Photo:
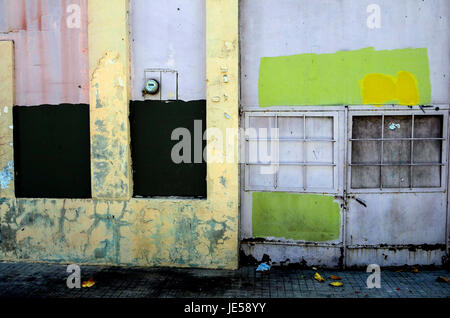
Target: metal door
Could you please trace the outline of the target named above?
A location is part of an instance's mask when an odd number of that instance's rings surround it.
[[[346,224],[345,261],[348,266],[375,263],[380,265],[429,264],[440,264],[445,253],[447,202],[447,168],[448,112],[447,108],[432,107],[426,108],[397,106],[371,107],[349,107],[347,118],[347,150],[346,195],[347,203]]]
[[[338,266],[342,261],[344,219],[341,207],[343,206],[345,143],[345,109],[341,107],[303,107],[301,111],[294,107],[286,107],[264,112],[260,108],[250,109],[248,107],[241,118],[241,127],[245,128],[241,145],[243,162],[241,168],[241,221],[240,228],[241,248],[245,254],[260,259],[264,253],[270,255],[272,261],[281,262],[288,260],[292,262],[305,262],[316,265]],[[283,233],[272,233],[268,230],[263,232],[255,230],[255,194],[259,197],[261,193],[270,194],[278,193],[289,200],[295,197],[330,198],[339,206],[338,236],[331,239],[313,239],[293,238],[289,232],[290,224],[288,219],[284,219]],[[275,139],[270,131],[270,127],[279,132]],[[295,199],[288,208],[296,210]],[[276,213],[282,215],[284,207],[280,206]],[[272,153],[273,149],[279,152],[275,155]],[[294,228],[302,232],[304,228]],[[324,228],[328,226],[325,219]],[[276,146],[272,148],[274,141]]]

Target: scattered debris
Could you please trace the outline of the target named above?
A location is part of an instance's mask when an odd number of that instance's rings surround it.
[[[339,287],[343,286],[343,283],[341,282],[332,282],[328,284],[334,287]]]
[[[264,263],[259,264],[256,270],[258,272],[265,272],[270,270],[271,266],[268,264],[264,262]]]
[[[446,277],[442,276],[439,276],[436,280],[436,281],[441,282],[446,282],[446,283],[450,282],[450,279]]]
[[[272,263],[270,256],[266,254],[264,254],[259,265],[258,266],[256,270],[258,272],[265,272],[267,273],[271,269]]]
[[[312,267],[313,270],[317,271],[317,268],[316,267]]]
[[[320,274],[316,272],[314,276],[314,280],[315,279],[319,282],[325,282],[325,280]]]
[[[398,291],[400,291],[400,288],[395,289]]]
[[[335,280],[341,280],[341,277],[333,275],[330,275],[330,279]]]
[[[95,285],[95,280],[94,282],[93,278],[89,278],[89,280],[88,281],[84,281],[82,284],[82,287],[84,288],[88,287],[86,288],[89,288]]]

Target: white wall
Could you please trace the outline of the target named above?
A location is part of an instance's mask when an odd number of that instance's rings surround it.
[[[373,47],[377,50],[385,50],[409,48],[427,48],[430,66],[430,78],[432,89],[432,102],[436,104],[450,104],[450,35],[450,0],[313,0],[240,0],[241,85],[241,105],[246,106],[258,106],[258,86],[259,64],[261,58],[306,53],[329,53]],[[369,29],[366,22],[370,13],[366,12],[367,6],[374,3],[381,7],[381,28]]]
[[[206,68],[205,29],[205,0],[130,0],[131,9],[130,26],[131,31],[132,81],[132,100],[143,100],[142,91],[145,85],[144,70],[150,68],[165,68],[177,70],[179,74],[178,87],[178,98],[185,101],[202,99],[206,99]]]

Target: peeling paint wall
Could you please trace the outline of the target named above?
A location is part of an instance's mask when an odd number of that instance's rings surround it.
[[[62,103],[79,104],[87,104],[89,100],[88,48],[87,29],[88,25],[87,16],[87,0],[0,0],[0,40],[10,40],[15,42],[15,84],[16,88],[15,105],[26,106],[34,106],[46,104],[57,105]],[[74,18],[78,19],[79,25],[71,23]],[[75,13],[80,15],[75,17]]]
[[[14,197],[14,170],[13,137],[13,119],[14,91],[14,45],[12,41],[0,41],[0,127],[0,197]]]
[[[236,269],[238,261],[238,162],[225,164],[207,163],[207,199],[139,199],[131,198],[132,183],[128,110],[130,95],[130,66],[129,21],[128,16],[129,0],[90,0],[88,4],[89,24],[89,65],[92,199],[22,199],[3,196],[0,200],[0,260],[22,260],[73,263],[220,268]],[[225,133],[226,128],[238,128],[238,0],[206,0],[206,69],[207,125],[221,130]],[[213,97],[226,94],[229,98],[218,103],[213,101]],[[226,152],[237,154],[237,143],[226,148]],[[227,69],[229,80],[226,84],[222,82],[223,68]],[[0,75],[4,76],[2,59]],[[229,115],[224,119],[224,111]],[[211,152],[217,151],[213,145]],[[13,83],[12,78],[7,83]]]
[[[77,263],[158,266],[202,267],[213,268],[235,268],[237,254],[235,240],[237,224],[235,217],[224,215],[210,216],[211,206],[206,204],[180,204],[176,201],[166,201],[154,202],[146,200],[114,201],[82,200],[51,200],[3,199],[0,208],[0,222],[1,226],[0,251],[3,260],[33,260],[53,262],[73,262]]]

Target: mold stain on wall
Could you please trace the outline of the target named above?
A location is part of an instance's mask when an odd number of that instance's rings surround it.
[[[88,1],[89,11],[90,111],[92,199],[34,199],[6,197],[3,190],[0,202],[0,259],[14,261],[23,260],[86,264],[114,264],[119,265],[195,267],[236,269],[238,261],[238,163],[214,164],[207,164],[207,184],[208,196],[207,200],[183,199],[131,199],[132,179],[129,146],[128,108],[129,98],[129,76],[128,53],[129,47],[127,11],[128,0],[118,0],[105,11],[109,1],[103,0]],[[208,79],[207,124],[223,130],[238,127],[238,10],[237,0],[207,0],[207,75]],[[209,102],[210,97],[225,93],[229,98],[220,103],[220,107]],[[223,76],[218,70],[224,66],[229,70],[229,81],[225,84],[219,81]],[[237,45],[228,48],[227,55],[223,56],[220,50],[228,40]],[[228,120],[223,118],[224,110],[229,114]],[[9,123],[0,127],[8,131]],[[12,76],[8,77],[7,83],[13,83]],[[222,176],[226,183],[220,182]]]
[[[143,200],[118,201],[41,199],[3,199],[0,205],[0,255],[3,260],[22,260],[26,259],[53,262],[64,262],[69,260],[77,263],[155,266],[205,267],[215,268],[219,267],[232,268],[236,260],[235,251],[232,247],[236,239],[237,223],[236,218],[219,216],[212,218],[209,213],[201,213],[206,209],[195,205],[177,206],[176,202],[165,202],[156,207],[154,203]]]
[[[92,74],[91,83],[92,105],[90,113],[92,130],[91,131],[91,148],[94,196],[106,198],[126,198],[130,192],[129,185],[130,175],[128,141],[128,126],[124,121],[128,114],[126,108],[121,105],[124,101],[128,101],[128,95],[125,78],[127,73],[119,53],[114,51],[107,51],[100,59]]]

